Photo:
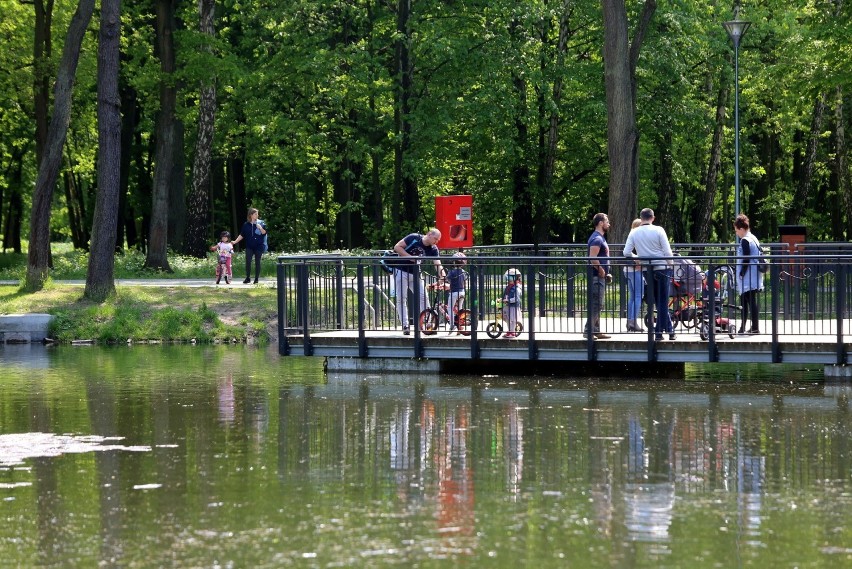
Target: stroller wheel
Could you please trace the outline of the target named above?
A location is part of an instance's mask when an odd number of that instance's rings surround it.
[[[727,331],[730,338],[732,339],[736,338],[737,334],[736,326],[733,322],[729,322]]]
[[[705,322],[700,323],[699,331],[700,337],[702,341],[708,340],[709,336],[709,323]]]
[[[518,334],[522,333],[524,328],[522,322],[519,321],[516,323],[515,332]]]
[[[495,339],[501,335],[503,331],[502,325],[496,322],[492,322],[487,325],[486,329],[486,333],[490,338]]]

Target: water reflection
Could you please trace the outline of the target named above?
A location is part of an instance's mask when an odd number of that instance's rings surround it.
[[[510,567],[520,562],[545,566],[766,566],[774,563],[810,566],[852,564],[848,386],[822,384],[805,372],[753,382],[710,381],[701,376],[686,382],[607,381],[559,379],[416,377],[323,375],[316,361],[234,348],[47,349],[36,367],[0,351],[6,372],[0,381],[0,436],[34,432],[122,438],[122,444],[151,447],[147,453],[110,451],[29,458],[23,466],[0,468],[0,557],[13,565],[186,566],[322,566],[443,565],[466,560],[475,565]]]

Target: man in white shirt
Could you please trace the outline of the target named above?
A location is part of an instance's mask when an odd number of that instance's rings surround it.
[[[633,260],[644,270],[646,283],[653,288],[654,299],[656,307],[655,339],[660,342],[663,338],[663,333],[667,331],[670,340],[676,340],[668,310],[669,288],[672,276],[672,261],[673,253],[664,229],[652,224],[655,218],[653,210],[645,207],[640,213],[641,225],[633,229],[628,236],[624,248],[624,256]]]

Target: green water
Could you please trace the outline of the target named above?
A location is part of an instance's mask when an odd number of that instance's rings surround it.
[[[620,379],[336,375],[325,377],[321,361],[238,347],[53,348],[0,345],[0,567],[500,567],[852,567],[852,444],[848,386],[822,383],[822,371],[772,367],[688,367],[686,381],[651,382],[637,378]]]

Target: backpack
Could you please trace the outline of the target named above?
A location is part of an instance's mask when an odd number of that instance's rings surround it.
[[[379,264],[383,271],[389,274],[392,274],[394,269],[403,266],[407,266],[411,264],[411,261],[407,259],[400,259],[400,255],[393,250],[385,250],[382,254],[382,258],[380,259]],[[419,240],[412,243],[405,248],[405,252],[410,252],[414,247],[420,244]]]
[[[764,256],[762,248],[756,239],[753,241],[749,240],[750,244],[756,248],[758,254],[758,258],[756,262],[757,270],[762,274],[768,273],[770,265],[767,260]]]
[[[263,236],[263,243],[261,251],[262,253],[266,253],[268,250],[268,236],[269,232],[266,223],[259,219],[258,218],[257,223],[260,224],[267,232]],[[256,229],[255,231],[260,231]]]

